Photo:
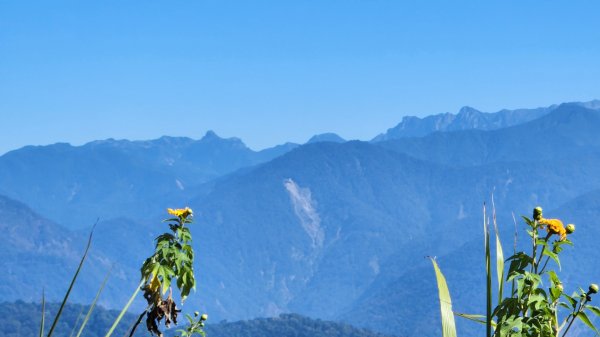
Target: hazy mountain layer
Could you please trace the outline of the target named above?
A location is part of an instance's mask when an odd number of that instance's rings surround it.
[[[152,250],[152,239],[160,230],[163,208],[186,204],[195,209],[194,240],[198,258],[198,291],[185,306],[200,307],[216,320],[274,316],[291,311],[318,318],[341,319],[388,333],[410,336],[432,335],[436,333],[437,306],[433,272],[426,256],[437,256],[447,275],[457,308],[479,313],[481,266],[481,205],[494,193],[502,233],[509,248],[514,228],[511,214],[527,214],[539,203],[556,216],[578,223],[577,254],[585,253],[586,259],[564,257],[573,267],[564,267],[566,286],[573,286],[585,276],[596,279],[592,249],[596,244],[593,220],[598,214],[595,202],[600,186],[600,143],[596,134],[600,127],[600,112],[574,103],[556,107],[539,118],[523,124],[491,131],[473,130],[435,133],[427,136],[373,143],[359,142],[317,142],[301,146],[262,163],[219,176],[206,183],[188,184],[188,167],[199,175],[211,161],[194,164],[193,157],[210,155],[195,154],[186,140],[180,140],[181,163],[163,164],[164,156],[178,146],[139,142],[103,142],[75,148],[65,145],[22,149],[0,157],[0,189],[29,198],[34,209],[73,222],[101,215],[106,220],[98,225],[95,248],[103,254],[104,265],[116,262],[120,269],[107,295],[109,300],[125,298],[137,284],[139,263]],[[66,252],[78,252],[85,234],[70,232],[47,221],[50,233],[62,232],[70,241],[48,235],[50,242],[59,242]],[[53,261],[53,250],[36,250],[33,258],[41,273],[49,274],[57,263],[72,266],[77,259]],[[64,183],[78,180],[89,182],[66,203]],[[53,280],[35,277],[22,293],[35,291]],[[16,214],[23,220],[20,229],[31,225],[40,216],[26,216],[30,211]],[[25,272],[18,272],[5,289],[21,287]],[[11,215],[5,217],[5,232],[13,226]],[[4,250],[8,260],[19,247]],[[85,301],[85,290],[73,298]],[[16,243],[26,231],[14,233]],[[6,204],[7,209],[26,208]],[[591,273],[577,273],[591,268]]]
[[[57,144],[46,146],[30,146],[10,152],[0,157],[0,193],[27,204],[51,219],[71,228],[83,228],[98,218],[107,219],[120,216],[148,218],[147,214],[156,214],[167,206],[183,202],[190,189],[194,190],[200,184],[238,169],[267,161],[284,153],[298,145],[287,144],[257,152],[249,149],[237,138],[223,139],[209,131],[200,141],[187,138],[164,137],[150,141],[105,140],[92,142],[82,146],[75,147],[68,144]]]

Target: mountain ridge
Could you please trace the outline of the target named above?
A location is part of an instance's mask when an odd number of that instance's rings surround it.
[[[520,124],[534,120],[543,116],[553,111],[562,104],[553,104],[552,106],[526,109],[517,109],[513,110],[503,109],[493,113],[483,112],[468,106],[464,106],[455,114],[447,112],[428,116],[421,118],[413,116],[405,116],[400,123],[372,139],[373,142],[378,142],[391,140],[408,137],[421,137],[436,132],[467,130],[473,129],[478,130],[495,130]],[[580,106],[592,110],[596,110],[600,109],[600,100],[594,100],[586,102],[578,102],[566,103]]]

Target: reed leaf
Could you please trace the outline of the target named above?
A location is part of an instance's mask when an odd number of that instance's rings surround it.
[[[91,244],[93,233],[94,227],[95,229],[96,223],[90,232],[87,244],[85,250],[78,267],[74,275],[67,291],[56,315],[49,331],[47,337],[51,337],[62,314],[62,312],[70,294],[85,260],[89,251]]]
[[[503,250],[499,235],[499,232],[497,224],[496,211],[493,197],[492,195],[493,215],[493,222],[495,234],[496,244],[496,268],[498,284],[498,305],[502,302],[503,298],[504,278],[504,268],[505,270]]]
[[[77,316],[76,322],[73,325],[71,332],[69,335],[69,337],[73,337],[75,334],[76,329],[83,316],[83,312],[85,308],[86,307],[82,305],[80,310]]]
[[[138,293],[139,292],[146,281],[145,279],[142,279],[140,283],[136,288],[136,289],[125,306],[124,306],[122,310],[105,336],[106,337],[110,337],[114,331],[132,303]]]
[[[486,270],[486,336],[491,337],[492,333],[491,324],[492,316],[492,286],[491,263],[489,237],[489,224],[486,218],[486,208],[484,202],[483,209],[483,213],[484,219],[483,223],[484,227],[485,258]]]
[[[106,275],[88,311],[76,336],[76,337],[80,337],[95,308],[95,306],[106,284],[111,272],[111,270],[109,270]]]
[[[39,337],[43,337],[44,332],[45,316],[45,298],[44,289],[42,292],[41,312],[41,319],[40,326]]]
[[[457,336],[454,318],[454,314],[452,310],[452,306],[451,299],[448,287],[445,278],[443,274],[439,268],[437,262],[432,257],[431,259],[435,271],[438,289],[441,313],[442,321],[442,329],[443,337],[455,337]]]

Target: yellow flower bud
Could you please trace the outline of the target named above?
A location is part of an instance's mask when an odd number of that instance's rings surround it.
[[[568,224],[566,227],[566,233],[568,234],[572,234],[575,230],[575,225],[573,224]]]
[[[589,292],[590,294],[594,294],[598,292],[599,288],[600,287],[596,284],[591,284],[589,287]]]
[[[202,314],[201,319],[202,321],[206,321],[208,319],[208,315],[206,314]]]

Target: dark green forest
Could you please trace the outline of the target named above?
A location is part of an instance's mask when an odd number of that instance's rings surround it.
[[[354,327],[350,325],[341,323],[311,319],[297,314],[283,314],[278,317],[272,318],[265,318],[233,322],[222,322],[214,324],[208,324],[205,330],[208,337],[353,337],[387,337],[385,335]],[[4,337],[31,337],[38,336],[41,310],[41,305],[36,303],[28,303],[21,301],[0,303],[0,315],[2,322],[0,326],[0,335]],[[74,329],[74,323],[80,321],[90,307],[78,304],[68,304],[65,308],[58,326],[54,335],[56,337],[76,336],[79,325]],[[119,311],[96,307],[82,336],[89,337],[99,337],[104,335]],[[127,336],[126,333],[137,318],[135,314],[127,314],[122,323],[115,333],[115,336]],[[46,330],[59,307],[57,303],[46,304]],[[135,337],[150,336],[143,323],[138,327]],[[172,326],[170,329],[164,330],[165,336],[175,336],[177,328]],[[180,325],[186,320],[181,318]]]

